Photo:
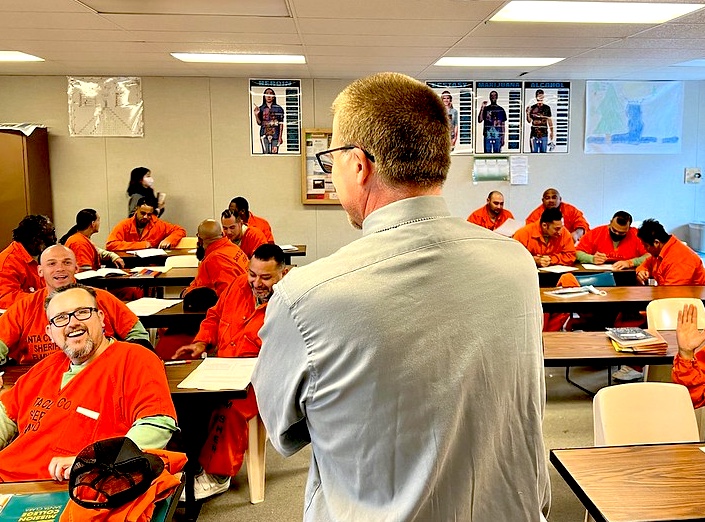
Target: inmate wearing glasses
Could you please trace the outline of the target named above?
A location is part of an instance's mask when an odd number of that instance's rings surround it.
[[[97,440],[126,435],[142,448],[164,448],[176,428],[176,417],[162,361],[153,353],[136,344],[113,341],[103,336],[103,313],[98,309],[94,290],[80,285],[71,285],[57,290],[47,299],[46,318],[68,321],[62,328],[49,323],[46,331],[63,351],[54,353],[36,364],[0,397],[0,481],[66,480],[77,452]]]
[[[98,308],[86,307],[82,307],[71,312],[61,313],[49,320],[52,325],[59,328],[68,325],[72,317],[74,317],[79,321],[85,321],[91,318],[93,312],[98,312]]]

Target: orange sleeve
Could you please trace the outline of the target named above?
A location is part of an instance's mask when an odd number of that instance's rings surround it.
[[[139,350],[131,350],[131,356],[135,360],[127,367],[132,370],[139,369],[139,371],[125,371],[123,386],[123,400],[126,409],[131,418],[127,419],[130,424],[142,418],[158,415],[165,415],[176,419],[176,412],[172,401],[167,378],[163,363],[156,354],[139,346]],[[116,394],[121,392],[117,389]]]
[[[84,241],[78,240],[74,240],[72,235],[67,241],[65,246],[71,249],[75,254],[77,265],[80,268],[90,267],[93,270],[100,268],[99,257],[96,249],[89,240]]]
[[[247,256],[249,258],[251,258],[255,250],[261,245],[267,243],[267,241],[263,233],[259,230],[253,227],[248,227],[241,241],[240,247]]]
[[[581,237],[579,242],[576,249],[589,255],[593,255],[597,252],[597,248],[595,242],[595,230],[590,230],[592,231],[587,232]]]
[[[104,313],[106,322],[105,327],[107,336],[115,336],[121,340],[125,340],[127,336],[139,319],[125,304],[113,295],[106,291],[100,289],[96,289],[98,296],[98,303],[99,307]]]
[[[128,235],[130,228],[130,219],[127,219],[120,222],[112,229],[106,241],[106,249],[110,251],[122,251],[132,249],[141,249],[148,248],[148,241],[129,241]]]
[[[655,262],[655,258],[654,258],[650,255],[636,268],[636,272],[648,271],[651,276]]]
[[[186,230],[182,227],[178,225],[173,224],[162,221],[159,222],[163,225],[165,240],[168,241],[171,246],[174,247],[178,244],[180,240],[186,236]]]
[[[583,228],[585,232],[589,231],[589,225],[582,211],[581,211],[574,206],[570,207],[571,216],[571,220],[573,224],[573,231],[579,228]]]
[[[531,238],[530,239],[529,227],[525,226],[515,232],[512,238],[521,243],[527,250],[531,251],[529,243]]]
[[[539,221],[541,216],[544,209],[543,205],[539,205],[537,208],[532,211],[526,219],[525,222],[528,224],[534,222]]]
[[[26,302],[28,302],[29,296],[24,296],[7,309],[7,310],[0,318],[0,340],[5,343],[9,350],[8,356],[13,356],[14,348],[21,340],[24,322],[23,318],[27,312]]]
[[[475,224],[479,226],[484,226],[482,217],[478,209],[468,216],[467,221],[471,223]]]
[[[674,383],[683,385],[688,388],[694,408],[699,408],[705,405],[705,373],[702,368],[705,363],[705,350],[700,350],[695,353],[695,357],[691,360],[682,359],[678,353],[674,358],[672,373],[672,379]]]

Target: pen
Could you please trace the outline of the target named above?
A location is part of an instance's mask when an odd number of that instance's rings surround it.
[[[189,364],[192,362],[188,360],[175,360],[173,361],[168,361],[164,362],[164,365],[176,365]]]

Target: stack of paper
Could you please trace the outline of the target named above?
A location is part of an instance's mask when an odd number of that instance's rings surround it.
[[[80,280],[92,278],[97,277],[106,277],[125,276],[127,275],[125,271],[119,269],[109,268],[101,268],[97,270],[90,270],[79,272],[75,274],[75,279]]]
[[[149,248],[151,249],[130,250],[126,252],[141,258],[151,257],[158,256],[166,256],[167,254],[165,250],[158,248]]]
[[[147,316],[155,314],[165,309],[180,303],[183,300],[177,299],[140,298],[140,299],[126,303],[127,307],[138,316]]]
[[[624,327],[622,328],[608,328],[606,332],[612,343],[616,351],[623,352],[657,354],[666,354],[668,345],[664,338],[655,330],[646,330],[634,327]]]
[[[177,387],[181,389],[224,390],[243,390],[250,384],[251,376],[258,358],[225,358],[211,357],[203,360],[200,365],[185,378]]]

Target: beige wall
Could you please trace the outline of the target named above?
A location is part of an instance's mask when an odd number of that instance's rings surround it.
[[[66,77],[0,77],[0,122],[34,122],[48,125],[56,226],[60,236],[73,224],[76,211],[91,206],[100,212],[104,226],[94,240],[103,243],[111,227],[126,215],[127,199],[125,192],[131,168],[142,165],[152,168],[156,190],[168,193],[166,220],[180,223],[194,236],[198,222],[207,217],[216,217],[233,196],[246,196],[254,212],[269,219],[278,243],[306,243],[309,255],[298,263],[303,264],[329,254],[360,235],[349,226],[341,208],[300,204],[301,157],[297,156],[256,157],[250,156],[248,80],[244,78],[187,78],[143,77],[145,138],[69,138],[68,132]],[[530,183],[526,186],[511,186],[507,183],[471,183],[472,157],[454,156],[445,192],[453,213],[463,217],[482,204],[489,190],[498,189],[504,191],[508,207],[521,219],[538,204],[541,192],[548,186],[556,186],[563,193],[564,199],[581,207],[592,224],[604,223],[620,207],[632,212],[637,220],[655,216],[671,229],[679,229],[691,221],[705,219],[702,186],[683,185],[683,167],[692,166],[705,167],[705,122],[705,82],[686,82],[686,103],[683,152],[679,155],[645,156],[587,156],[582,153],[585,82],[573,82],[570,154],[530,157]],[[330,106],[336,94],[349,82],[340,80],[302,80],[302,112],[304,128],[331,127]]]

